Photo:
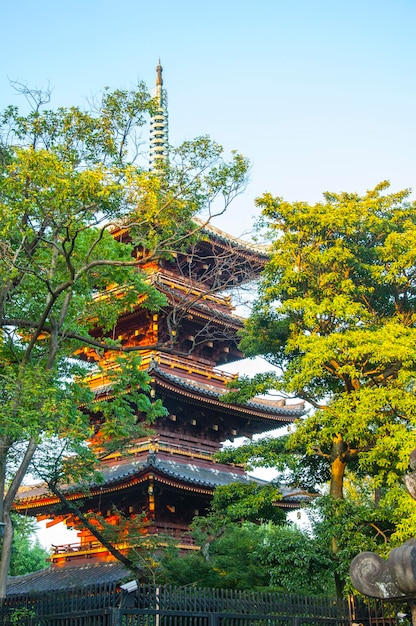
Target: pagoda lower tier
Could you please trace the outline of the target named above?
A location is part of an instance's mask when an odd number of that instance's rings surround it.
[[[241,467],[216,462],[215,456],[224,441],[268,431],[287,425],[302,415],[304,410],[302,403],[287,405],[283,399],[276,402],[255,398],[243,405],[224,402],[220,399],[228,392],[227,384],[232,376],[191,360],[154,353],[144,357],[143,362],[151,377],[151,396],[161,399],[168,412],[152,426],[149,435],[136,440],[127,448],[107,456],[100,466],[101,482],[89,485],[87,490],[74,485],[63,488],[67,500],[86,512],[95,513],[111,524],[118,525],[121,518],[144,524],[143,531],[146,535],[172,536],[180,547],[193,549],[189,528],[193,517],[207,514],[215,488],[225,485],[254,482]],[[42,485],[22,489],[14,506],[19,512],[36,516],[40,519],[52,518],[52,524],[63,520],[68,527],[80,528],[81,524],[75,513]],[[57,547],[51,558],[52,562],[59,564],[77,559],[109,560],[114,559],[105,547],[98,543],[89,530],[79,530],[79,544]],[[282,489],[282,498],[276,505],[287,508],[298,508],[301,494]],[[91,387],[100,398],[111,391],[97,378],[95,382],[92,376]],[[118,547],[122,551],[128,549],[128,536]]]

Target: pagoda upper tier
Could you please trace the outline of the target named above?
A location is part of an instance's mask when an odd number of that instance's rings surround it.
[[[197,361],[158,352],[142,355],[142,365],[151,375],[151,396],[161,398],[169,413],[167,417],[158,418],[156,424],[152,426],[162,432],[169,433],[169,437],[178,437],[183,440],[187,437],[193,438],[197,432],[202,441],[201,445],[212,453],[217,451],[224,440],[232,440],[236,437],[248,437],[285,426],[300,418],[304,412],[304,405],[302,401],[287,403],[285,399],[269,399],[254,397],[245,404],[226,402],[224,396],[230,391],[228,385],[236,376],[203,364]],[[90,387],[100,399],[106,396],[111,399],[111,384],[104,381],[101,373],[89,377]]]
[[[232,237],[208,224],[196,223],[200,231],[198,241],[188,247],[187,252],[175,253],[166,258],[145,263],[144,268],[148,275],[148,280],[166,297],[166,304],[155,313],[151,313],[143,307],[143,298],[138,294],[137,305],[120,317],[114,328],[105,335],[99,323],[89,332],[97,339],[108,337],[119,340],[126,349],[149,350],[157,350],[179,355],[212,367],[220,366],[244,357],[238,347],[239,335],[245,320],[236,313],[231,298],[227,293],[256,278],[268,259],[264,247],[252,245],[240,239]],[[113,235],[123,241],[130,241],[128,228],[118,227],[112,229]],[[99,358],[94,349],[85,348],[83,357],[93,361]],[[117,292],[126,286],[115,287],[99,297],[117,297]],[[133,253],[140,255],[140,250]]]
[[[254,280],[263,268],[269,257],[267,246],[248,242],[238,237],[234,237],[214,226],[208,221],[194,218],[195,243],[188,245],[186,252],[172,252],[171,256],[176,258],[176,262],[166,264],[185,279],[205,286],[205,289],[225,290]],[[112,225],[110,231],[115,238],[121,241],[130,242],[130,233],[128,224],[122,225]],[[135,255],[140,257],[141,251],[136,250]]]

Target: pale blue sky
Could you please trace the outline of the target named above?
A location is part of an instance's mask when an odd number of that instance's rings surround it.
[[[169,98],[170,138],[173,143],[207,133],[229,150],[238,149],[252,161],[251,184],[220,225],[236,235],[250,227],[255,210],[252,199],[267,190],[291,200],[318,201],[322,191],[364,191],[383,179],[390,179],[393,189],[415,186],[416,102],[415,52],[416,0],[228,0],[159,2],[74,0],[70,2],[16,0],[2,6],[0,78],[0,106],[16,100],[8,80],[19,80],[33,87],[52,86],[54,105],[80,105],[107,85],[111,87],[133,87],[139,77],[153,87],[157,62],[160,55]]]

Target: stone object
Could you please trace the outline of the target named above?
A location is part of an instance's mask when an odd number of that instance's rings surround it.
[[[392,550],[386,560],[371,552],[363,552],[356,556],[351,563],[350,569],[351,581],[357,590],[367,596],[389,600],[399,600],[416,598],[416,539],[410,539],[401,546]]]
[[[391,601],[406,601],[410,607],[411,613],[412,625],[416,626],[416,538],[412,538],[400,546],[391,550],[387,560],[372,552],[364,552],[357,555],[353,560],[350,567],[350,574],[352,583],[357,590],[364,595]],[[409,493],[416,501],[416,449],[410,455],[409,464],[412,472],[405,477],[404,482]]]

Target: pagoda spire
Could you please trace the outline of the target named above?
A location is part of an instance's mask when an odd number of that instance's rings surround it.
[[[160,57],[159,60],[158,64],[156,68],[157,75],[156,82],[156,88],[158,88],[160,86],[161,89],[163,85],[163,80],[162,76],[163,68],[161,65],[160,61]]]
[[[156,101],[156,109],[154,114],[151,119],[150,134],[149,167],[151,171],[159,172],[162,164],[166,159],[168,154],[168,122],[167,99],[166,91],[163,87],[163,79],[162,75],[163,69],[160,59],[156,68],[156,84],[155,89],[152,94]]]

